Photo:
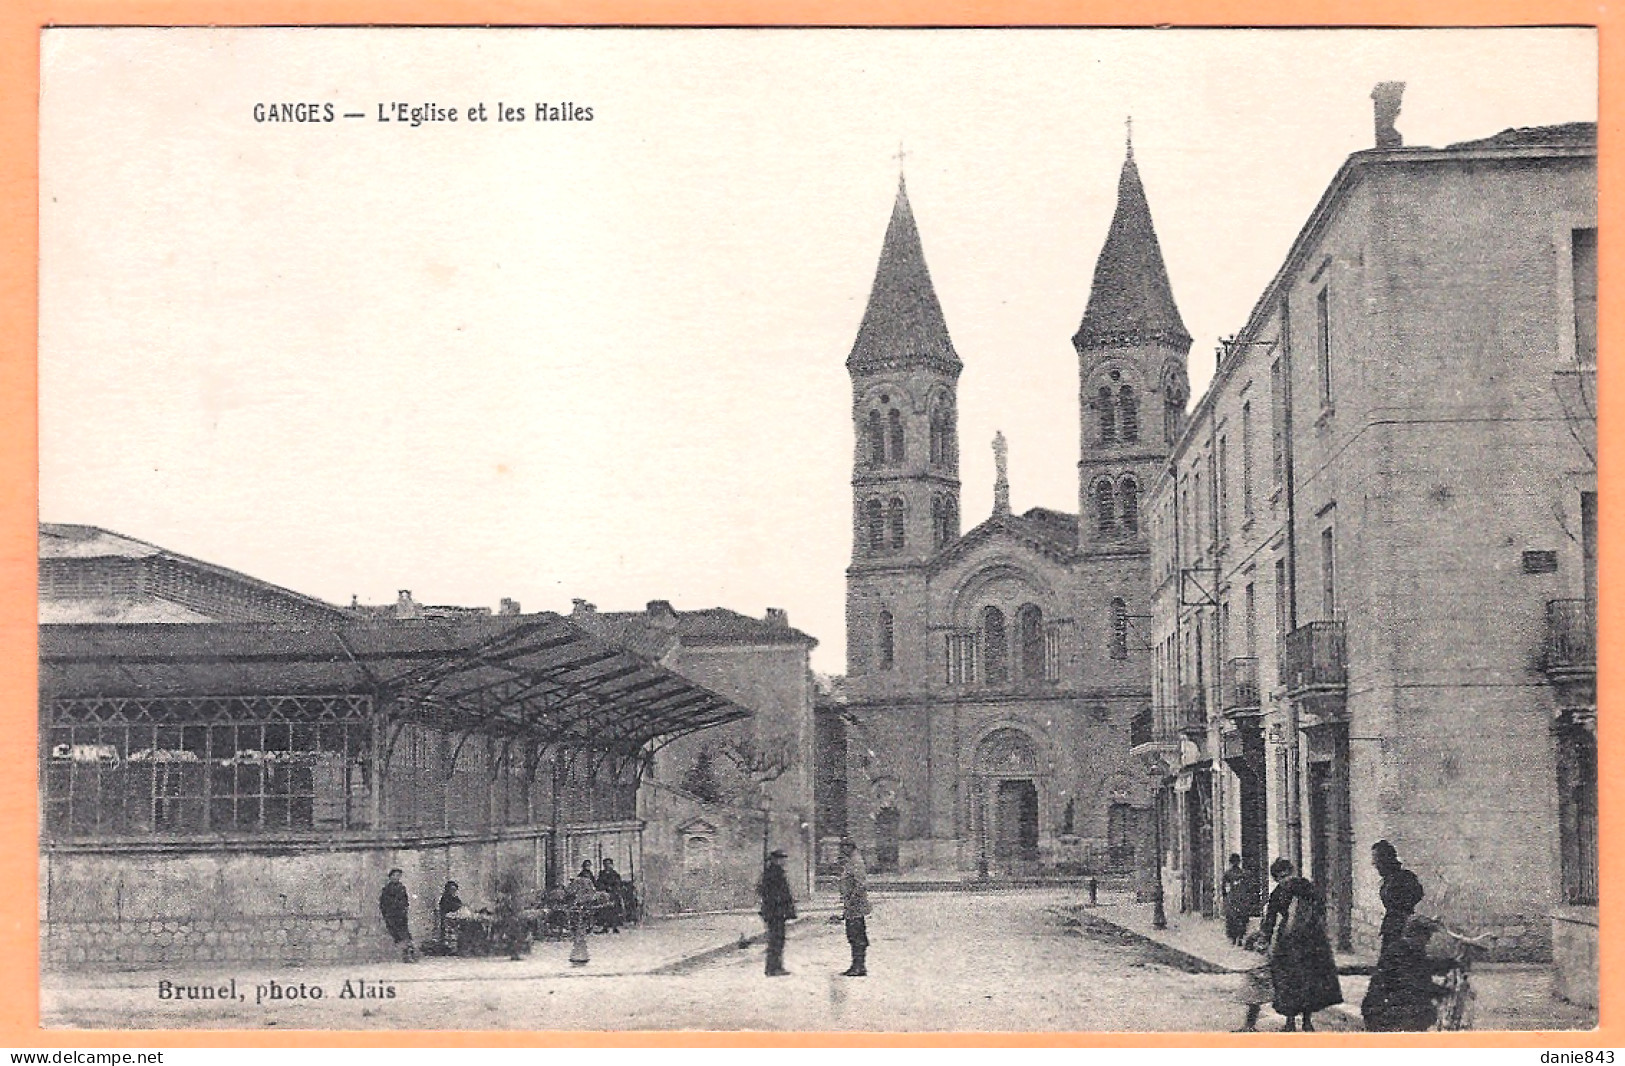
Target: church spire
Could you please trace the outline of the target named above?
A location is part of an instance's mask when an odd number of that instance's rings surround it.
[[[1186,352],[1192,342],[1176,306],[1133,153],[1131,117],[1127,125],[1125,159],[1120,176],[1115,213],[1097,263],[1085,317],[1072,343],[1080,351],[1157,341]]]
[[[962,366],[950,339],[941,308],[930,277],[900,167],[898,189],[865,313],[846,365],[851,370],[893,366],[930,365],[957,374]]]

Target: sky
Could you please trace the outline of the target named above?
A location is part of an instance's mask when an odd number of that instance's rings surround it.
[[[814,668],[844,670],[844,570],[850,556],[852,431],[846,359],[863,312],[902,164],[929,267],[964,371],[958,386],[965,529],[991,513],[994,430],[1008,437],[1012,507],[1077,510],[1077,330],[1113,207],[1127,119],[1178,306],[1190,333],[1193,395],[1211,376],[1216,339],[1239,329],[1343,159],[1374,142],[1370,90],[1379,80],[1407,82],[1398,128],[1408,144],[1443,145],[1516,127],[1596,119],[1596,38],[1590,30],[1338,31],[51,29],[43,39],[41,116],[40,519],[105,527],[334,602],[386,602],[408,588],[419,602],[566,611],[577,596],[614,611],[665,598],[682,610],[722,606],[757,616],[776,606],[819,641]],[[257,123],[255,104],[333,103],[335,122]],[[459,122],[378,122],[396,104],[457,109]],[[537,102],[593,109],[591,121],[534,122]],[[497,122],[497,104],[524,107],[527,122]]]

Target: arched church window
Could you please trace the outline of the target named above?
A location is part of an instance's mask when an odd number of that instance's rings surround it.
[[[904,505],[901,497],[895,497],[890,500],[888,511],[888,520],[890,547],[894,550],[903,549],[905,542]]]
[[[864,511],[868,550],[877,553],[885,549],[885,524],[883,506],[880,500],[872,499],[865,502]]]
[[[957,496],[950,494],[945,497],[946,522],[945,527],[945,543],[949,543],[957,539],[960,533],[960,514]]]
[[[1112,484],[1109,480],[1103,479],[1095,485],[1096,520],[1098,532],[1103,535],[1109,535],[1115,531],[1116,523],[1114,492]]]
[[[1003,684],[1009,680],[1008,661],[1008,642],[1004,615],[997,607],[989,606],[982,611],[982,628],[985,670],[984,674],[988,684]]]
[[[901,413],[896,409],[892,409],[888,415],[888,434],[887,457],[889,462],[895,465],[903,463],[906,458],[904,431]]]
[[[892,613],[886,610],[881,610],[878,617],[877,636],[880,669],[892,669],[895,660],[894,633],[894,619]]]
[[[1164,419],[1165,441],[1170,444],[1175,442],[1182,427],[1184,412],[1184,401],[1177,391],[1170,389],[1165,396],[1165,412]]]
[[[1095,404],[1099,426],[1099,443],[1104,444],[1114,443],[1117,437],[1116,424],[1116,406],[1109,386],[1100,386]]]
[[[885,432],[881,413],[877,410],[871,410],[868,415],[866,425],[867,448],[869,464],[875,466],[884,465],[886,458]]]
[[[937,548],[946,543],[946,499],[940,495],[934,495],[932,499],[932,513],[933,547]]]
[[[1132,386],[1125,384],[1120,387],[1118,397],[1118,417],[1121,441],[1131,443],[1138,441],[1139,424],[1137,396]]]
[[[1128,533],[1137,533],[1139,529],[1138,506],[1138,484],[1132,476],[1127,476],[1120,481],[1118,487],[1118,507],[1121,529]]]
[[[935,407],[932,412],[930,420],[929,460],[932,465],[942,465],[947,462],[945,441],[946,413],[939,407]]]
[[[1045,637],[1041,610],[1036,604],[1025,604],[1018,612],[1021,675],[1024,680],[1037,680],[1045,677]]]
[[[1114,598],[1111,603],[1111,632],[1110,657],[1117,660],[1128,659],[1128,613],[1126,603],[1122,598]]]

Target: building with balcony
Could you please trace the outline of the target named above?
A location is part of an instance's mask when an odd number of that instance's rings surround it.
[[[962,364],[931,281],[908,193],[900,183],[865,314],[846,365],[852,381],[854,546],[847,574],[847,676],[823,713],[822,757],[841,769],[823,776],[826,795],[840,794],[844,826],[881,870],[909,868],[1027,875],[1046,871],[1129,867],[1148,851],[1150,782],[1131,754],[1151,700],[1146,597],[1149,557],[1141,500],[1180,427],[1188,391],[1184,358],[1191,342],[1175,305],[1132,146],[1120,170],[1116,206],[1095,265],[1086,311],[1071,344],[1078,358],[1081,426],[1077,512],[1038,508],[1012,513],[1004,439],[993,442],[998,469],[992,515],[961,535],[957,387]],[[1063,452],[1053,441],[1032,450]]]
[[[1343,163],[1242,329],[1219,349],[1217,370],[1145,500],[1151,532],[1156,693],[1217,692],[1205,737],[1189,739],[1166,780],[1165,887],[1190,910],[1207,905],[1201,893],[1233,850],[1261,873],[1276,856],[1291,859],[1328,892],[1333,937],[1357,948],[1373,946],[1382,911],[1368,846],[1388,838],[1428,891],[1421,909],[1493,936],[1503,958],[1559,958],[1571,998],[1595,1001],[1596,863],[1595,671],[1596,431],[1595,423],[1596,129],[1591,123],[1511,131],[1442,148],[1402,146],[1394,132]]]

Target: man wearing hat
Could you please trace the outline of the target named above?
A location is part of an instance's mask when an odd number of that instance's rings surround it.
[[[787,922],[797,916],[794,901],[783,865],[788,853],[776,848],[768,856],[757,891],[761,901],[760,912],[766,926],[766,976],[789,975],[783,964]]]
[[[872,912],[867,893],[865,866],[855,842],[845,837],[840,843],[841,863],[840,888],[842,903],[842,915],[851,952],[851,965],[841,976],[866,977],[866,954],[869,943],[866,930],[866,917]]]

